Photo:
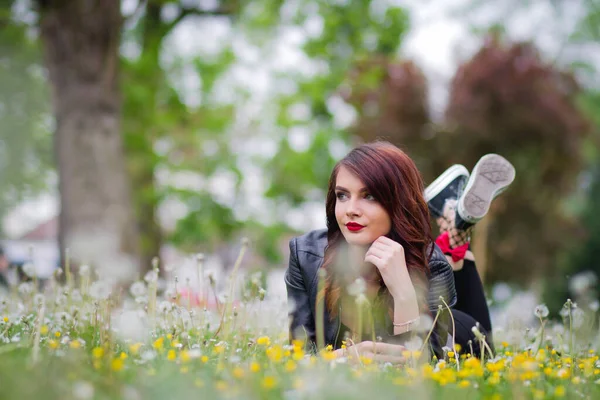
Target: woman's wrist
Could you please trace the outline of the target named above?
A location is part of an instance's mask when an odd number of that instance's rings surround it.
[[[394,298],[394,318],[393,322],[394,326],[394,335],[404,333],[410,331],[418,321],[420,314],[416,295],[412,296],[405,296],[401,299]]]

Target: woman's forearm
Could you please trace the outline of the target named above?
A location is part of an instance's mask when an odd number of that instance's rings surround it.
[[[418,320],[419,316],[419,308],[416,294],[413,287],[412,291],[408,290],[399,295],[394,296],[394,335],[401,334],[411,330],[413,324],[409,323],[412,321]]]

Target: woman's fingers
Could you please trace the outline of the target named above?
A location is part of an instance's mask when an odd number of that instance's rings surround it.
[[[405,358],[401,356],[383,354],[379,354],[368,352],[364,352],[361,356],[365,358],[371,359],[376,362],[388,362],[394,364],[404,364],[405,362]]]
[[[371,247],[367,252],[366,255],[372,254],[379,258],[383,258],[384,254],[385,256],[385,251],[380,249]]]
[[[353,346],[351,346],[347,349],[357,348],[356,349],[359,353],[364,352],[368,352],[376,354],[382,354],[398,356],[402,355],[402,352],[406,350],[405,346],[387,343],[367,341],[363,341]]]

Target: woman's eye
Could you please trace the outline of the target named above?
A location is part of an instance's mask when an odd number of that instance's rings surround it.
[[[370,194],[366,194],[365,197],[365,199],[372,201],[376,200],[375,199],[374,196],[373,196]]]
[[[337,199],[342,200],[343,200],[348,196],[345,193],[339,192],[336,195]]]

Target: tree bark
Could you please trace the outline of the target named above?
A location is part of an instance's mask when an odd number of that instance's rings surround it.
[[[88,246],[104,244],[102,250],[113,250],[129,257],[134,263],[138,265],[138,232],[133,222],[133,211],[126,171],[121,131],[121,103],[119,83],[119,49],[122,20],[119,0],[38,0],[40,11],[40,33],[44,48],[44,55],[52,90],[53,110],[56,123],[55,140],[55,153],[58,166],[61,208],[59,230],[59,242],[61,250],[61,258],[64,263],[64,249],[72,244],[72,240],[87,241]],[[84,254],[78,258],[74,248],[74,261],[93,262]],[[93,243],[97,235],[102,235],[103,243]]]

